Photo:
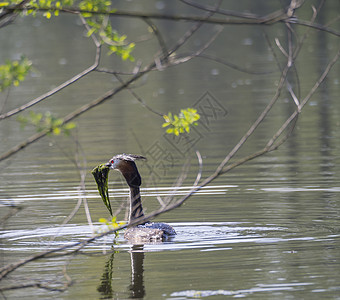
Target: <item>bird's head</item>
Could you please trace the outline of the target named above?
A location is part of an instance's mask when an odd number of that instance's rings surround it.
[[[112,169],[120,170],[120,169],[129,164],[135,163],[133,162],[136,160],[146,160],[146,158],[145,157],[140,155],[127,154],[123,153],[125,154],[119,154],[112,157],[106,165],[107,166]]]
[[[106,166],[110,168],[111,169],[115,169],[120,171],[125,178],[129,186],[140,186],[141,184],[141,178],[139,174],[138,170],[134,161],[137,160],[145,160],[146,158],[142,156],[138,155],[126,154],[118,154],[110,159]]]

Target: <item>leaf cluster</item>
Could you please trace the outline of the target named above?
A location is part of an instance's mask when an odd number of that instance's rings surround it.
[[[122,58],[122,60],[127,60],[134,61],[134,57],[131,55],[135,47],[135,43],[127,41],[127,35],[121,35],[112,27],[110,19],[108,16],[109,13],[113,13],[117,10],[111,8],[112,4],[112,0],[86,0],[80,1],[78,5],[74,0],[30,0],[25,6],[23,12],[24,15],[31,15],[36,16],[36,13],[40,10],[44,11],[43,16],[49,19],[53,16],[59,16],[60,10],[70,8],[74,9],[73,5],[77,5],[77,8],[89,27],[88,33],[88,37],[94,34],[96,34],[101,43],[107,46],[109,50],[107,54],[111,55],[113,53]],[[18,5],[21,2],[17,0],[2,1],[0,0],[0,12],[7,7]]]
[[[114,12],[110,9],[111,5],[111,1],[109,0],[84,0],[79,3],[79,9],[83,11],[86,11],[86,13],[84,12],[82,13],[83,17],[88,18],[93,16],[94,15],[90,13],[93,12]],[[99,17],[102,18],[102,15]]]
[[[79,10],[84,11],[82,14],[90,28],[87,35],[90,36],[96,34],[99,39],[101,43],[107,46],[109,50],[108,55],[115,54],[125,60],[129,59],[130,61],[134,61],[134,58],[131,54],[135,47],[135,43],[128,43],[126,35],[121,35],[113,28],[109,17],[105,15],[101,14],[93,14],[90,12],[99,12],[113,13],[117,10],[111,8],[111,1],[107,0],[82,0],[79,5]]]
[[[72,0],[31,0],[28,4],[29,9],[24,10],[24,14],[27,15],[31,15],[35,16],[37,11],[40,9],[46,9],[46,11],[42,15],[48,19],[50,19],[53,15],[55,16],[59,16],[60,10],[64,7],[69,7],[73,5],[74,1]]]
[[[15,60],[13,61],[7,60],[5,64],[1,65],[0,66],[0,92],[1,92],[6,88],[12,85],[17,86],[18,86],[20,82],[24,80],[31,68],[32,62],[27,59],[28,58],[22,57],[21,56],[20,60]]]
[[[104,225],[106,225],[107,229],[106,231],[111,231],[109,230],[115,229],[121,227],[121,226],[126,224],[126,222],[125,221],[121,221],[117,222],[117,220],[116,216],[113,216],[111,221],[110,221],[105,218],[100,218],[99,221],[101,223]],[[118,237],[119,233],[117,230],[116,232],[114,232],[116,237]]]
[[[61,118],[57,118],[50,113],[49,111],[44,114],[40,113],[36,113],[31,110],[27,116],[21,116],[23,115],[18,116],[17,120],[21,123],[21,127],[24,128],[28,125],[31,125],[35,127],[37,132],[40,132],[46,130],[55,135],[59,135],[63,132],[66,136],[70,135],[70,131],[76,127],[75,123],[71,122],[64,124],[63,119]]]
[[[168,115],[163,115],[163,117],[165,121],[162,125],[162,127],[168,127],[166,131],[169,134],[173,134],[177,136],[180,134],[185,132],[190,133],[190,130],[191,126],[196,126],[198,125],[197,121],[200,119],[200,115],[198,114],[196,109],[190,108],[186,108],[188,109],[181,109],[180,113],[177,115],[173,115],[170,111]]]

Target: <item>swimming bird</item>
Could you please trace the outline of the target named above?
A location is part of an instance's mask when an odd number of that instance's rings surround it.
[[[105,165],[112,169],[118,170],[124,177],[130,189],[130,200],[129,223],[137,219],[144,217],[144,214],[141,200],[140,189],[142,181],[134,160],[143,160],[147,158],[139,155],[127,154],[119,154],[112,157],[112,159]],[[175,230],[168,224],[162,223],[147,222],[136,226],[129,227],[124,234],[125,239],[135,243],[138,242],[149,242],[162,241],[176,234]]]

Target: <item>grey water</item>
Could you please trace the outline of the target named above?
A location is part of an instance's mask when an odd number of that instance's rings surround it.
[[[160,216],[155,220],[170,223],[178,233],[173,240],[160,244],[131,245],[124,241],[122,232],[116,239],[112,234],[86,246],[79,253],[33,261],[11,273],[0,284],[3,288],[25,283],[41,283],[57,289],[51,290],[34,287],[2,291],[2,299],[220,299],[237,298],[260,299],[340,299],[340,169],[339,164],[340,142],[339,62],[304,110],[290,139],[276,151],[252,161],[222,176],[198,192],[179,208]],[[209,106],[215,113],[206,114],[190,136],[193,142],[188,146],[169,138],[161,127],[162,119],[143,107],[130,93],[124,92],[76,120],[77,126],[72,138],[61,136],[47,136],[0,164],[0,261],[3,266],[44,251],[81,241],[107,229],[98,219],[110,217],[99,196],[90,171],[93,167],[108,160],[115,154],[124,152],[145,155],[149,161],[137,164],[143,180],[142,191],[143,204],[147,213],[161,207],[157,197],[165,198],[169,193],[179,197],[190,190],[199,171],[195,150],[203,157],[202,178],[208,177],[243,135],[274,94],[279,75],[273,55],[265,41],[263,27],[225,27],[210,52],[248,70],[262,71],[262,75],[241,72],[223,65],[200,59],[160,72],[153,72],[144,77],[133,90],[151,107],[164,113],[177,112],[179,108]],[[5,108],[10,110],[40,95],[90,66],[94,59],[94,45],[85,37],[83,26],[72,16],[62,16],[49,21],[39,16],[34,18],[18,18],[15,24],[0,29],[0,61],[16,58],[24,53],[34,62],[34,73],[17,88],[12,89]],[[37,112],[51,111],[61,117],[118,85],[117,79],[100,73],[94,73],[31,109]],[[306,94],[339,47],[339,38],[318,31],[307,38],[298,63],[302,96]],[[250,154],[263,146],[292,110],[288,94],[283,95],[271,115],[241,150],[237,157]],[[21,129],[15,118],[0,122],[0,149],[3,153],[35,132],[32,128]],[[119,173],[111,172],[109,187],[113,210],[118,210],[126,200],[128,191]],[[177,24],[175,29],[160,21],[160,29],[168,31],[167,42],[171,44],[190,27],[185,23]],[[204,44],[216,28],[210,24],[189,42],[188,49]],[[128,35],[147,36],[138,22],[131,22],[121,19],[119,25]],[[92,224],[88,222],[83,203],[68,224],[62,224],[80,200],[85,198],[88,203]],[[151,41],[136,49],[136,57],[145,60],[157,48]],[[264,28],[270,37],[285,38],[282,25]],[[339,8],[336,2],[331,3],[322,17],[330,19]],[[124,64],[117,60],[103,56],[104,63],[124,69]],[[183,166],[188,166],[187,174],[179,188],[174,190],[178,176],[183,173]],[[81,171],[85,176],[85,191],[79,190]],[[69,279],[74,282],[64,292],[58,291]],[[117,220],[126,219],[123,210]],[[73,163],[77,157],[79,168]],[[306,6],[306,17],[310,13]]]

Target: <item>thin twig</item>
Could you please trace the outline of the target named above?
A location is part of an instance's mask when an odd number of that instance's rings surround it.
[[[153,109],[153,108],[146,104],[146,103],[133,89],[128,86],[127,86],[126,90],[127,89],[131,95],[133,95],[136,100],[141,103],[142,106],[151,112],[159,116],[163,117],[164,114]],[[115,76],[119,82],[123,85],[126,83],[122,80],[122,78],[117,74],[115,74]]]
[[[200,181],[203,169],[203,160],[201,155],[199,151],[197,149],[195,152],[198,160],[199,170],[197,174],[196,179],[194,183],[194,186],[198,185],[199,181]]]
[[[95,61],[91,66],[80,73],[79,73],[70,79],[64,82],[55,88],[44,94],[38,97],[19,107],[1,115],[0,116],[0,121],[10,117],[23,111],[37,104],[46,99],[59,92],[65,88],[79,80],[87,75],[96,69],[99,64],[100,55],[101,51],[101,47],[99,43],[96,49],[96,54]]]
[[[165,60],[166,61],[168,57],[168,52],[167,47],[162,35],[156,25],[148,18],[143,18],[143,19],[151,29],[158,41],[161,49],[162,56]]]
[[[89,110],[102,104],[114,96],[127,88],[131,84],[135,82],[145,74],[153,70],[156,65],[154,61],[153,61],[140,72],[136,74],[124,83],[118,87],[107,92],[102,96],[89,103],[82,106],[66,116],[63,120],[62,126],[63,125],[69,122],[78,117]],[[52,129],[47,129],[43,131],[32,136],[25,141],[17,145],[5,153],[0,156],[0,162],[10,157],[22,149],[46,136]],[[177,42],[169,51],[168,56],[169,56],[180,48],[204,23],[203,20],[193,25]],[[213,14],[208,13],[205,19],[207,19]]]
[[[283,55],[287,58],[288,58],[288,54],[284,48],[282,46],[278,38],[275,38],[275,42],[277,46],[280,50]]]
[[[248,13],[244,14],[238,18],[233,17],[215,18],[206,18],[205,16],[195,15],[174,15],[155,13],[124,11],[109,12],[105,11],[81,10],[77,8],[62,8],[62,9],[54,7],[41,8],[37,9],[35,7],[25,6],[24,8],[10,7],[3,8],[9,13],[25,10],[32,9],[43,12],[46,11],[59,11],[63,13],[80,14],[90,13],[94,15],[98,14],[103,15],[108,15],[111,17],[127,17],[129,18],[152,19],[193,22],[203,22],[207,24],[236,25],[271,25],[280,22],[286,22],[297,25],[310,27],[340,37],[340,32],[334,29],[324,25],[315,23],[308,21],[295,18],[282,10],[272,12],[264,16],[256,18],[247,18]],[[213,13],[219,13],[219,9],[214,9]],[[299,7],[295,7],[294,11],[298,8]]]
[[[242,158],[231,164],[226,165],[230,160],[243,145],[252,134],[267,115],[278,99],[286,81],[288,73],[297,57],[298,49],[302,45],[298,45],[294,50],[291,48],[288,52],[288,57],[286,65],[282,71],[278,87],[273,97],[259,116],[239,142],[225,158],[211,175],[202,181],[200,185],[195,186],[184,196],[166,206],[161,208],[142,218],[120,227],[82,241],[40,253],[14,263],[8,265],[0,269],[0,280],[9,274],[9,273],[30,262],[38,259],[66,255],[64,254],[75,253],[79,251],[87,245],[107,235],[111,234],[128,226],[132,226],[152,219],[159,215],[172,210],[180,206],[195,193],[203,187],[210,183],[223,174],[228,172],[238,166],[276,149],[286,141],[292,130],[287,132],[286,129],[290,126],[294,127],[297,118],[308,101],[310,100],[338,60],[340,56],[340,49],[327,66],[305,98],[300,102],[299,106],[276,132],[272,137],[264,148],[247,156]],[[103,102],[103,97],[111,97],[117,89],[108,93],[94,103],[90,103],[88,106],[92,107]],[[139,78],[137,73],[136,77],[132,78],[120,87],[120,91]],[[68,116],[69,120],[74,117],[74,113]],[[148,66],[154,68],[154,62]],[[192,30],[190,37],[196,31]],[[283,132],[286,132],[286,135],[282,137]],[[84,107],[80,108],[81,113]]]
[[[287,120],[266,146],[266,147],[261,150],[250,155],[240,159],[233,163],[227,166],[222,162],[211,176],[207,177],[200,185],[194,187],[184,196],[172,204],[168,206],[163,210],[158,210],[147,216],[147,218],[153,218],[161,214],[172,210],[180,206],[189,198],[202,188],[210,183],[220,176],[245,163],[249,161],[265,154],[271,151],[275,150],[287,140],[289,133],[285,138],[280,141],[280,143],[273,147],[273,141],[276,141],[279,136],[278,133],[282,133],[285,128],[294,121],[299,113],[298,113],[297,109]],[[340,55],[340,48],[338,52],[334,57],[327,66],[325,70],[315,84],[312,89],[301,103],[302,108],[309,100],[326,77],[332,68],[339,59]],[[221,169],[221,165],[224,167]],[[229,161],[229,159],[226,160]]]
[[[197,54],[196,57],[201,58],[207,59],[221,64],[236,70],[245,73],[255,75],[265,75],[273,73],[275,71],[256,71],[244,68],[233,63],[220,58],[210,54],[200,53],[201,54]]]
[[[7,89],[6,94],[4,99],[0,105],[0,114],[2,114],[6,105],[7,101],[8,101],[11,89],[11,87],[10,85]]]
[[[51,291],[63,292],[66,291],[68,287],[72,285],[73,282],[68,283],[64,284],[60,284],[63,286],[60,288],[55,287],[55,282],[54,282],[50,285],[44,284],[46,283],[36,282],[26,282],[21,284],[4,287],[0,287],[0,292],[4,292],[5,291],[21,289],[28,288],[38,288],[46,290]]]

